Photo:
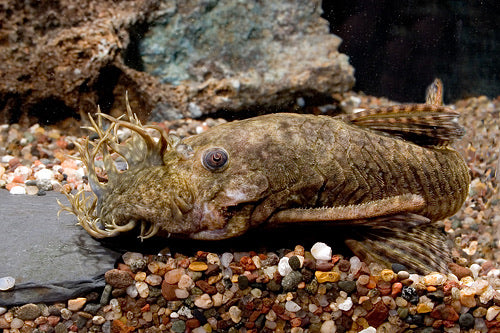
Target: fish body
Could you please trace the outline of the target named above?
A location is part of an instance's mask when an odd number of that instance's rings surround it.
[[[424,104],[413,106],[399,106],[340,117],[282,113],[266,115],[216,126],[203,133],[180,140],[169,135],[159,127],[142,125],[129,111],[129,121],[121,120],[105,115],[99,115],[99,123],[92,123],[100,138],[96,143],[85,141],[79,145],[82,158],[89,171],[89,180],[96,198],[92,200],[81,193],[69,196],[72,207],[62,207],[77,215],[80,224],[94,237],[109,237],[141,225],[141,236],[145,238],[155,235],[217,240],[239,236],[251,228],[271,224],[324,223],[359,226],[365,231],[356,239],[346,239],[347,245],[362,258],[383,263],[406,259],[406,264],[417,271],[444,270],[451,259],[442,233],[434,222],[456,213],[466,199],[470,180],[468,169],[463,158],[447,144],[462,133],[456,122],[457,113],[441,106]],[[102,154],[108,177],[108,183],[101,183],[96,176],[94,161],[97,154]],[[132,129],[132,139],[120,145],[115,134],[119,127]],[[127,161],[128,170],[121,172],[116,169],[110,152],[116,152]],[[107,131],[102,128],[102,117],[112,121]],[[149,134],[155,130],[160,137],[156,142]]]

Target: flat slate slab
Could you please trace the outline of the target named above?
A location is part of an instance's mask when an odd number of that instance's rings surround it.
[[[72,215],[63,212],[58,219],[57,214],[59,208],[56,199],[67,202],[65,196],[59,193],[49,192],[44,196],[11,195],[7,190],[0,190],[0,278],[8,276],[15,278],[16,282],[14,289],[7,291],[0,291],[0,306],[9,306],[28,303],[63,301],[83,294],[96,288],[103,287],[105,283],[103,275],[107,270],[112,269],[120,254],[103,246],[91,237],[80,227],[76,224],[76,218]]]

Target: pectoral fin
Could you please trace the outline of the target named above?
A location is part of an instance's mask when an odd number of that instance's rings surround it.
[[[425,207],[425,201],[420,195],[410,194],[404,194],[383,199],[371,201],[363,204],[335,207],[313,208],[304,208],[288,209],[277,212],[271,219],[272,223],[314,222],[350,221],[349,224],[366,224],[373,225],[372,218],[403,214],[417,211]]]
[[[442,230],[438,227],[434,225],[422,225],[408,230],[404,230],[397,228],[392,229],[388,228],[374,229],[368,228],[352,232],[357,233],[357,239],[349,239],[345,241],[346,245],[362,260],[368,262],[376,262],[389,268],[391,263],[397,262],[422,274],[427,274],[433,271],[437,271],[445,273],[449,271],[448,264],[452,262],[451,253],[447,238]]]

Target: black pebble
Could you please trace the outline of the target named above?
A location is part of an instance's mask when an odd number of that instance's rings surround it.
[[[248,278],[246,276],[242,275],[238,276],[238,286],[240,290],[243,290],[247,288],[249,284]]]
[[[300,260],[297,256],[293,255],[295,256],[290,257],[288,262],[290,266],[294,271],[299,269],[300,267]]]
[[[407,269],[404,265],[397,263],[393,263],[391,266],[392,270],[397,274],[400,271],[407,271]]]
[[[459,319],[459,323],[461,327],[466,328],[472,328],[474,325],[475,320],[473,316],[469,313],[464,313],[460,315]]]
[[[402,298],[413,304],[417,304],[419,300],[419,298],[416,292],[415,288],[406,286],[404,286],[402,290]]]

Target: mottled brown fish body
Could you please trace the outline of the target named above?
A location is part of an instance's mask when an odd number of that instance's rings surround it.
[[[211,240],[218,240],[242,235],[250,228],[265,224],[316,223],[359,226],[363,231],[361,236],[346,240],[346,244],[362,259],[386,264],[403,259],[408,266],[422,272],[433,270],[446,271],[451,258],[442,233],[434,222],[454,214],[466,199],[470,178],[464,159],[448,145],[463,134],[463,129],[457,123],[457,112],[442,106],[440,96],[428,98],[436,104],[406,105],[367,110],[347,116],[335,117],[280,113],[219,125],[201,134],[181,139],[171,136],[163,129],[154,125],[143,126],[128,108],[128,121],[101,114],[91,128],[100,138],[95,143],[87,139],[77,145],[89,173],[89,180],[94,196],[89,198],[81,191],[75,195],[68,195],[72,207],[61,205],[62,209],[74,213],[83,227],[94,237],[109,237],[141,227],[140,234],[143,239],[156,235]],[[97,175],[95,160],[101,154],[109,180],[103,184]],[[120,144],[116,135],[118,128],[129,128],[133,134],[128,141]],[[119,172],[113,158],[113,152],[124,157],[129,169]],[[105,131],[101,123],[107,118],[111,123]]]
[[[425,208],[416,212],[435,221],[454,214],[461,206],[467,196],[469,183],[469,173],[463,158],[454,150],[447,148],[423,147],[404,140],[360,128],[331,117],[281,113],[225,124],[212,131],[185,139],[186,143],[201,150],[214,146],[226,147],[233,165],[243,170],[252,170],[267,180],[268,185],[261,197],[278,198],[283,191],[287,194],[279,201],[280,209],[291,207],[329,207],[354,205],[403,194],[419,194],[426,200]]]

